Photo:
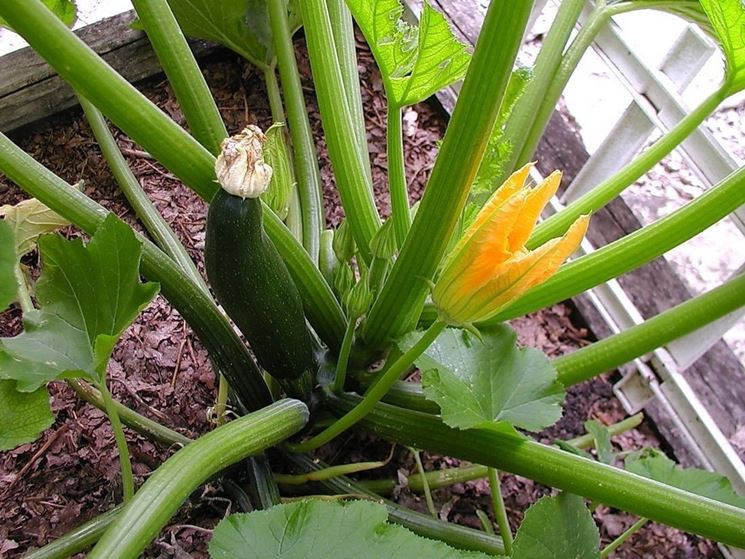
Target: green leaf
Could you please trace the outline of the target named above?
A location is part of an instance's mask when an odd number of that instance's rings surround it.
[[[682,468],[658,450],[649,448],[630,454],[625,461],[625,470],[662,483],[741,508],[745,508],[745,498],[738,495],[733,491],[730,481],[722,475],[717,473],[694,468]]]
[[[529,508],[518,530],[514,541],[512,559],[596,559],[600,557],[599,548],[600,540],[598,530],[591,515],[580,496],[563,493],[554,497],[544,497]]]
[[[726,78],[729,83],[729,88],[732,93],[745,88],[745,6],[741,0],[700,0],[701,4],[709,19],[722,48],[726,61]]]
[[[533,75],[532,68],[522,67],[513,71],[510,78],[500,110],[499,114],[471,190],[469,198],[469,203],[466,210],[463,229],[465,229],[475,217],[478,211],[488,199],[501,185],[497,183],[505,174],[505,165],[509,162],[512,152],[512,145],[504,136],[504,126],[518,100],[525,90]]]
[[[50,408],[49,395],[45,387],[32,392],[17,392],[16,387],[16,382],[11,380],[0,380],[0,451],[12,449],[19,445],[33,441],[46,429],[52,425],[54,418]]]
[[[269,509],[245,514],[233,514],[221,521],[215,529],[209,547],[211,559],[320,559],[362,557],[368,559],[421,556],[428,559],[489,558],[484,553],[456,550],[441,542],[420,537],[400,526],[387,523],[387,510],[383,505],[366,501],[332,502],[317,500],[305,500],[276,506]]]
[[[369,44],[381,72],[390,103],[399,107],[414,104],[429,97],[441,89],[464,77],[471,57],[465,45],[456,39],[442,14],[425,1],[418,27],[411,26],[402,19],[403,7],[399,0],[346,0],[349,8]]]
[[[564,395],[563,387],[556,379],[556,371],[543,353],[533,348],[516,348],[516,334],[507,326],[502,325],[482,334],[482,342],[464,330],[446,329],[415,363],[421,370],[425,396],[440,405],[443,421],[449,426],[462,429],[483,428],[513,431],[510,425],[532,431],[537,431],[555,423],[562,415],[561,405]],[[412,332],[398,344],[402,351],[410,349],[422,334]]]
[[[5,205],[0,207],[0,217],[12,228],[15,240],[16,253],[19,258],[33,250],[39,237],[44,234],[53,232],[70,224],[68,220],[60,216],[35,198],[31,198],[14,205]]]
[[[168,0],[169,5],[184,33],[189,36],[219,43],[231,49],[259,67],[266,67],[273,59],[272,36],[270,28],[266,0]],[[298,16],[299,10],[295,9],[293,0],[288,6],[291,29],[297,29],[300,24]]]
[[[143,247],[130,228],[113,215],[108,215],[86,247],[80,239],[67,240],[55,235],[42,236],[39,241],[44,270],[36,286],[37,298],[42,308],[24,316],[25,331],[17,337],[0,339],[0,378],[18,380],[18,390],[32,392],[52,379],[73,376],[86,376],[92,380],[99,381],[118,337],[157,293],[158,284],[139,282],[139,263]]]
[[[72,27],[77,19],[77,11],[76,2],[73,0],[41,0],[44,5],[48,8],[68,27]],[[12,29],[3,18],[0,18],[0,27],[5,27],[12,30]]]
[[[587,432],[592,435],[595,441],[595,448],[598,461],[605,464],[612,464],[615,458],[615,453],[612,444],[610,431],[598,422],[594,420],[585,422],[585,427]]]
[[[14,271],[18,261],[15,250],[15,242],[12,229],[9,224],[4,221],[0,221],[0,311],[5,309],[16,299],[16,284]]]

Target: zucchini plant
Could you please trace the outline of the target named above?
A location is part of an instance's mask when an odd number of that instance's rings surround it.
[[[565,263],[581,242],[593,214],[677,146],[723,99],[745,88],[745,9],[740,0],[597,0],[588,24],[569,42],[585,0],[564,0],[533,68],[513,68],[533,1],[491,1],[473,53],[452,34],[445,17],[426,1],[417,25],[406,22],[400,0],[225,0],[217,4],[170,0],[134,0],[139,25],[148,35],[187,120],[187,133],[80,41],[45,0],[2,0],[0,22],[18,32],[75,89],[106,158],[151,239],[137,233],[0,134],[0,170],[57,223],[70,223],[91,237],[88,245],[47,234],[38,239],[44,270],[35,287],[37,310],[18,262],[22,231],[0,221],[0,307],[16,302],[23,311],[24,333],[0,341],[0,447],[6,449],[33,440],[53,422],[45,384],[62,378],[112,419],[121,459],[125,503],[28,557],[62,557],[94,545],[91,557],[138,557],[196,486],[250,456],[252,513],[227,516],[215,529],[210,546],[211,557],[355,557],[362,545],[370,558],[424,552],[429,557],[606,557],[648,521],[660,522],[734,546],[745,547],[745,501],[721,474],[681,468],[651,449],[620,458],[611,450],[610,437],[639,423],[636,418],[608,428],[589,422],[585,438],[548,445],[531,436],[560,419],[566,388],[610,370],[745,306],[743,274],[642,324],[553,360],[536,349],[520,348],[507,320],[572,296],[645,264],[720,220],[745,203],[745,169],[739,169],[703,195],[663,219],[593,253]],[[542,211],[559,186],[560,171],[532,186],[530,160],[568,77],[598,30],[612,15],[638,9],[664,9],[696,22],[719,41],[726,61],[725,81],[709,99],[625,168],[570,206],[538,224]],[[106,385],[106,364],[118,337],[159,287],[204,344],[222,381],[216,408],[225,411],[229,399],[239,417],[192,441],[114,401]],[[474,462],[440,477],[422,471],[409,483],[424,490],[477,477],[489,478],[496,531],[485,515],[483,532],[461,527],[404,508],[375,494],[391,490],[387,479],[365,484],[347,477],[370,464],[323,465],[310,453],[351,429],[362,429],[393,442]],[[125,165],[104,116],[209,203],[205,253],[208,286]],[[231,138],[183,34],[220,42],[257,66],[265,80],[275,126],[265,133],[251,124]],[[421,202],[411,207],[404,163],[401,110],[460,80],[464,81]],[[354,22],[366,38],[382,76],[387,102],[388,181],[393,215],[384,222],[375,205],[355,49]],[[339,230],[324,230],[318,161],[294,53],[293,34],[303,24],[325,140],[346,218]],[[121,423],[155,440],[183,446],[135,492]],[[559,490],[531,506],[513,535],[499,486],[500,471],[522,475]],[[586,500],[625,510],[640,518],[629,530],[603,549]],[[319,483],[326,496],[279,503],[283,490]],[[401,381],[415,367],[421,371],[421,384]],[[293,465],[298,474],[280,474],[276,465]]]

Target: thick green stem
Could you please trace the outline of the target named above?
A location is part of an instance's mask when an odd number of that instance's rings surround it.
[[[287,9],[285,0],[268,0],[267,5],[269,12],[274,47],[283,90],[289,128],[293,143],[293,157],[302,213],[303,229],[303,245],[314,263],[318,263],[318,257],[323,220],[322,188],[318,166],[317,154],[311,129],[296,61],[293,42],[287,19]]]
[[[366,262],[370,260],[370,242],[381,224],[373,196],[372,181],[366,170],[369,160],[367,150],[362,151],[357,139],[358,129],[348,102],[335,43],[330,17],[324,0],[304,0],[301,5],[305,34],[322,122],[338,191],[358,248]]]
[[[745,547],[745,510],[700,496],[585,458],[529,440],[491,430],[458,430],[447,427],[436,417],[379,403],[361,422],[360,426],[384,438],[409,446],[414,446],[507,471],[665,524],[736,546]],[[361,399],[349,393],[339,397],[330,394],[327,404],[335,414],[344,414],[358,405]]]
[[[131,462],[127,444],[121,421],[116,407],[108,389],[105,375],[102,375],[102,380],[98,385],[104,403],[106,415],[107,415],[111,424],[115,439],[119,455],[121,469],[123,489],[123,502],[126,504],[130,502],[134,495],[134,483]]]
[[[281,94],[275,71],[275,65],[268,65],[263,70],[264,79],[272,117],[272,121],[283,123],[286,121],[284,108]]]
[[[564,55],[558,68],[554,68],[554,74],[549,87],[544,87],[538,110],[533,106],[533,115],[528,134],[524,135],[524,139],[519,151],[515,150],[513,157],[513,167],[516,168],[530,160],[562,94],[570,78],[585,52],[589,48],[598,32],[607,22],[610,16],[608,9],[603,6],[595,9],[588,20],[584,24]]]
[[[24,555],[24,559],[66,559],[88,548],[96,542],[123,510],[124,506],[120,505],[104,513],[81,525],[43,547]]]
[[[501,538],[455,524],[440,521],[428,515],[420,513],[398,505],[394,502],[383,499],[351,479],[340,476],[318,481],[326,490],[338,494],[346,495],[355,494],[370,497],[385,505],[388,510],[389,520],[401,525],[422,536],[443,541],[457,548],[484,552],[493,555],[502,555],[504,551]],[[288,454],[287,459],[306,470],[312,471],[326,468],[326,465],[305,455],[297,454]]]
[[[628,362],[691,332],[732,312],[745,305],[745,273],[708,292],[697,296],[635,326],[578,350],[555,359],[553,363],[558,373],[559,380],[566,386],[579,383]]]
[[[551,279],[531,290],[502,311],[487,323],[496,323],[511,319],[569,298],[639,267],[686,241],[725,217],[745,203],[745,167],[734,172],[718,184],[697,198],[658,221],[584,256],[565,264]]]
[[[220,114],[202,73],[186,40],[166,0],[133,0],[133,5],[173,90],[192,134],[205,148],[215,155],[219,153],[222,140],[228,135]]]
[[[143,416],[113,399],[113,406],[122,422],[135,431],[148,438],[169,445],[185,445],[193,441],[189,438],[173,430]],[[80,398],[103,411],[106,409],[104,399],[100,391],[84,382],[77,379],[70,379],[66,382]]]
[[[499,477],[499,471],[494,468],[488,468],[488,473],[493,510],[499,528],[499,532],[504,544],[506,554],[511,556],[512,552],[513,537],[503,499]]]
[[[554,237],[561,236],[579,216],[597,211],[612,200],[646,173],[688,137],[716,108],[728,95],[727,88],[723,87],[712,94],[673,128],[659,139],[636,159],[602,183],[566,207],[537,226],[528,243],[529,248],[537,247]]]
[[[392,105],[389,101],[387,116],[387,129],[386,133],[387,143],[388,173],[389,191],[397,245],[402,246],[411,225],[411,212],[409,204],[408,190],[406,180],[402,128],[402,117],[400,107]]]
[[[648,523],[648,519],[644,518],[640,518],[628,529],[602,550],[600,554],[601,559],[609,556],[619,547],[624,543],[634,534]]]
[[[101,59],[40,2],[24,0],[3,0],[0,4],[0,17],[4,18],[74,89],[93,103],[130,137],[142,146],[167,168],[208,201],[218,188],[214,181],[213,158],[210,153]]]
[[[346,378],[349,358],[352,345],[354,338],[356,319],[351,319],[345,333],[344,338],[338,358],[337,363],[336,373],[332,387],[332,391],[336,393],[341,393],[344,389]]]
[[[353,426],[366,416],[385,395],[393,384],[434,341],[447,325],[439,321],[432,324],[416,344],[394,362],[367,391],[358,406],[351,410],[326,429],[303,443],[287,445],[294,453],[307,452],[327,443]]]
[[[356,51],[354,26],[352,16],[344,0],[327,0],[326,4],[328,11],[337,55],[348,106],[350,111],[357,141],[359,145],[360,153],[365,154],[365,170],[368,176],[372,180],[366,129],[365,124]]]
[[[258,409],[271,402],[271,398],[258,368],[245,345],[211,299],[205,295],[201,288],[169,257],[144,237],[139,236],[143,246],[142,271],[148,278],[161,284],[162,293],[187,321],[205,346],[218,367],[228,378],[232,387],[248,409]],[[5,136],[0,133],[0,171],[28,193],[90,235],[94,234],[109,212],[27,155]]]
[[[491,2],[457,103],[445,135],[441,148],[411,229],[383,289],[369,313],[364,330],[364,340],[371,347],[376,348],[387,344],[412,328],[416,323],[429,290],[429,283],[433,278],[458,222],[494,126],[533,1],[523,0],[517,2]]]
[[[101,112],[84,97],[78,96],[85,115],[103,155],[123,193],[150,235],[158,246],[167,254],[197,283],[202,287],[205,293],[209,293],[209,289],[185,248],[171,228],[148,197],[127,163]]]
[[[558,11],[549,31],[544,40],[534,66],[533,75],[525,90],[517,101],[505,125],[504,138],[511,146],[511,160],[504,165],[505,177],[510,174],[515,167],[516,162],[521,153],[536,117],[536,109],[545,99],[546,91],[556,75],[557,69],[562,60],[562,55],[571,34],[585,4],[587,0],[566,0],[559,5]],[[494,184],[501,184],[503,180],[497,180]]]
[[[308,410],[304,403],[294,400],[282,400],[270,406],[231,422],[210,432],[179,451],[158,468],[139,490],[135,497],[107,531],[89,555],[90,559],[101,558],[136,559],[193,490],[218,472],[248,456],[256,454],[280,442],[295,433],[304,426],[308,418]]]
[[[471,465],[459,467],[442,469],[437,471],[429,472],[425,474],[427,484],[433,489],[437,489],[488,477],[488,467],[480,465]],[[381,495],[390,494],[400,481],[394,479],[362,480],[360,484],[364,485],[367,489]],[[607,427],[608,431],[614,436],[628,431],[637,427],[643,421],[644,415],[640,413]],[[595,440],[591,434],[586,434],[564,442],[578,449],[587,449],[594,446]],[[406,486],[413,492],[423,492],[424,480],[417,473],[407,477]]]

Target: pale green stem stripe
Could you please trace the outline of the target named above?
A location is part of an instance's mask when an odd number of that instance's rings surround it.
[[[215,156],[219,153],[222,140],[228,135],[217,106],[191,50],[166,0],[132,0],[134,7],[173,90],[192,133],[199,142]]]

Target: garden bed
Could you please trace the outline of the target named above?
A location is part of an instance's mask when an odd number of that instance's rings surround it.
[[[121,499],[117,451],[105,415],[78,399],[64,383],[51,384],[57,422],[40,440],[0,455],[0,556],[14,557],[54,539],[89,518],[106,511]],[[113,394],[126,405],[191,437],[210,429],[207,413],[215,398],[216,381],[206,353],[181,318],[162,297],[158,297],[127,331],[116,348],[109,370]],[[134,226],[134,216],[117,188],[81,115],[73,110],[15,138],[25,150],[72,184],[82,180],[85,192]],[[201,268],[206,204],[120,134],[118,139],[133,171]],[[221,49],[202,64],[228,129],[232,134],[251,122],[266,128],[271,122],[262,80],[251,66]],[[201,490],[199,504],[187,503],[148,551],[147,557],[204,557],[210,528],[236,506],[215,482]],[[420,103],[404,113],[408,180],[412,197],[418,199],[431,168],[446,121],[438,106]],[[585,344],[588,335],[572,305],[562,304],[513,322],[522,344],[539,348],[553,357]],[[583,434],[585,421],[593,417],[606,425],[621,420],[625,414],[604,377],[570,389],[564,419],[540,436],[544,442]],[[385,217],[389,212],[385,179],[385,105],[381,82],[368,51],[360,49],[360,68],[378,206]],[[651,525],[634,535],[633,545],[616,552],[616,557],[719,557],[713,544],[663,526]],[[441,518],[479,528],[475,509],[489,511],[489,489],[482,480],[435,491],[435,502]],[[321,172],[328,225],[338,225],[342,216],[331,173],[309,75],[308,59],[301,53],[300,62],[312,124],[321,158]],[[391,447],[364,434],[341,439],[324,458],[332,462],[385,458]],[[506,506],[514,523],[529,504],[550,490],[524,478],[506,475],[504,483]],[[172,451],[128,431],[136,477],[141,483]],[[182,125],[184,120],[165,82],[159,78],[142,85],[143,92]],[[635,522],[631,516],[599,507],[595,514],[605,543]],[[388,467],[363,477],[398,477],[416,470],[409,449],[397,448]],[[647,425],[614,439],[622,450],[661,445],[651,426]],[[12,310],[0,315],[0,335],[14,335],[20,331],[19,312]],[[0,177],[0,203],[15,203],[22,197],[19,191]],[[425,511],[424,503],[404,487],[395,493],[398,502]],[[458,463],[447,457],[424,455],[425,469],[437,469]],[[37,263],[33,255],[27,263],[34,269]]]

